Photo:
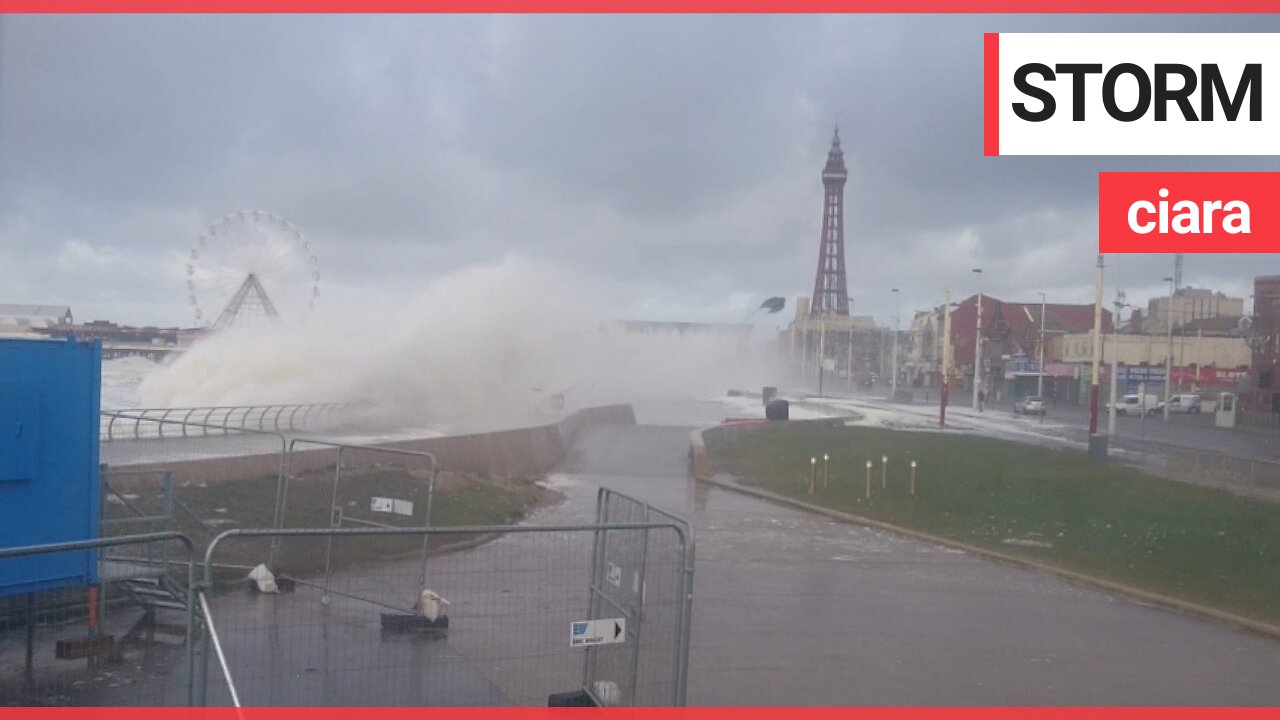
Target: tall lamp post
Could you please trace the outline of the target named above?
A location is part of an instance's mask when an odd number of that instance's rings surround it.
[[[1107,454],[1107,436],[1098,436],[1099,380],[1102,350],[1101,328],[1102,324],[1102,299],[1104,264],[1104,255],[1098,254],[1095,277],[1094,324],[1092,339],[1092,366],[1089,402],[1089,458],[1091,462],[1100,464],[1105,462]]]
[[[946,427],[946,410],[949,400],[949,386],[951,355],[951,298],[950,291],[946,291],[944,295],[944,309],[942,334],[940,398],[939,422],[941,427]]]
[[[851,390],[853,387],[853,375],[852,370],[853,362],[854,340],[854,331],[852,323],[850,323],[848,333],[847,361],[846,372],[847,388]],[[849,307],[852,309],[853,305],[853,297],[848,298]]]
[[[1124,302],[1124,292],[1118,292],[1114,303],[1115,311],[1113,316],[1111,377],[1110,390],[1110,401],[1108,405],[1108,436],[1114,437],[1116,432],[1116,426],[1118,371],[1119,344],[1117,334],[1122,310],[1130,305]]]
[[[975,268],[971,271],[978,276],[978,284],[976,320],[973,390],[972,397],[972,406],[974,411],[979,411],[979,397],[982,369],[981,365],[982,351],[982,311],[983,299],[981,286],[982,268]]]
[[[1040,294],[1042,301],[1041,305],[1038,358],[1037,396],[1043,401],[1044,361],[1045,332],[1046,294],[1042,292]]]
[[[1172,342],[1173,312],[1175,289],[1175,278],[1166,276],[1163,280],[1169,283],[1170,287],[1166,316],[1167,334],[1167,346],[1166,369],[1163,417],[1166,424],[1169,420],[1169,405],[1172,380],[1172,364],[1173,346]],[[1143,409],[1145,413],[1145,403]]]
[[[895,302],[894,325],[893,332],[894,332],[892,348],[891,365],[892,378],[891,383],[891,399],[896,401],[897,395],[896,391],[898,374],[898,341],[899,323],[900,299],[898,287],[891,290]]]

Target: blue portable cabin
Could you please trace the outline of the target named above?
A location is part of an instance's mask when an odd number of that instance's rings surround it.
[[[99,468],[99,422],[102,350],[99,341],[79,342],[68,336],[65,340],[0,338],[0,548],[98,538],[101,498]],[[0,559],[0,597],[96,584],[98,580],[97,551],[82,551]]]

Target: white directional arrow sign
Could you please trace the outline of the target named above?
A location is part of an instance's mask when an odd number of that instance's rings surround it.
[[[570,636],[570,647],[587,647],[607,644],[624,643],[626,639],[626,618],[609,618],[575,622],[571,623]]]

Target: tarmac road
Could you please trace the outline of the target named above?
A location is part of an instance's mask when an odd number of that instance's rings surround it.
[[[692,705],[1188,705],[1274,705],[1280,702],[1280,645],[1278,641],[1075,586],[1057,578],[865,528],[838,523],[720,489],[693,485],[687,478],[687,428],[604,426],[588,430],[560,470],[587,488],[600,483],[686,515],[696,526],[698,548],[688,699]]]
[[[1116,416],[1116,435],[1111,444],[1137,452],[1149,452],[1163,447],[1222,454],[1238,458],[1280,461],[1280,430],[1240,426],[1234,429],[1216,428],[1212,413],[1172,414],[1167,424],[1161,415],[1149,418]],[[949,420],[959,423],[977,423],[992,434],[1000,434],[1002,430],[1066,440],[1079,445],[1086,445],[1088,436],[1088,407],[1069,405],[1051,405],[1045,417],[1014,416],[1012,402],[987,403],[983,413],[973,412],[968,393],[953,395],[947,411]],[[838,405],[848,402],[853,409],[861,405],[901,413],[936,423],[939,411],[936,393],[929,402],[893,403],[886,399],[887,389],[878,388],[870,392],[849,394],[841,390],[828,393],[830,401]],[[1105,434],[1108,426],[1108,413],[1100,407],[1099,430]],[[824,399],[812,398],[817,403]]]

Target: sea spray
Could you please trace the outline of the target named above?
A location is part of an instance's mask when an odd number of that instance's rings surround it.
[[[632,333],[596,311],[589,299],[576,296],[573,278],[545,264],[510,258],[500,263],[470,268],[437,279],[411,298],[313,315],[304,324],[232,329],[203,338],[179,359],[145,378],[138,392],[145,404],[164,407],[323,402],[340,402],[372,407],[386,424],[479,421],[517,417],[535,405],[546,406],[553,395],[562,395],[570,408],[604,403],[699,397],[762,382],[760,336],[753,343],[735,333]]]

